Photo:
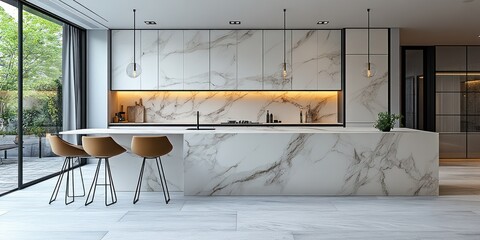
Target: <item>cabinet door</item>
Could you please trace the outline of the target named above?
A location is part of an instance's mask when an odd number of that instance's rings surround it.
[[[239,30],[237,33],[237,48],[238,58],[237,67],[238,71],[237,76],[237,82],[238,86],[237,89],[242,90],[258,90],[262,89],[262,30]]]
[[[133,62],[133,30],[113,30],[112,33],[112,71],[111,90],[139,90],[141,81],[140,77],[134,78],[130,78],[126,73],[126,69],[129,63]],[[140,65],[140,57],[141,53],[140,48],[140,33],[139,29],[136,33],[136,60]]]
[[[286,51],[285,55],[287,64],[287,72],[289,74],[285,80],[282,75],[282,69],[284,58],[284,34],[283,30],[264,30],[264,47],[263,51],[264,67],[263,79],[264,83],[264,90],[291,90],[291,47],[292,43],[291,38],[291,30],[286,31]]]
[[[362,123],[370,125],[376,120],[379,112],[384,112],[388,110],[388,55],[377,55],[371,56],[371,62],[376,65],[377,69],[376,75],[371,78],[367,78],[362,75],[362,71],[367,61],[367,55],[346,55],[346,121],[349,123],[360,124]]]
[[[141,59],[140,63],[142,68],[142,73],[140,76],[140,90],[154,90],[158,89],[158,30],[141,30]]]
[[[184,42],[183,40],[184,47],[184,90],[209,90],[210,85],[209,82],[210,77],[209,68],[209,30],[184,30]]]
[[[315,30],[293,30],[292,33],[293,34],[292,39],[293,43],[292,48],[292,57],[293,61],[292,70],[292,90],[316,90],[317,88],[317,34]]]
[[[346,54],[368,54],[368,33],[367,29],[346,29]],[[380,54],[389,54],[388,45],[388,29],[370,29],[370,53],[375,55]]]
[[[318,42],[317,47],[317,72],[318,90],[341,90],[341,67],[342,63],[341,52],[341,30],[317,30],[317,38]]]
[[[160,30],[159,33],[158,44],[159,52],[158,56],[159,60],[159,90],[183,90],[183,56],[184,47],[183,40],[183,31],[179,30]]]
[[[236,89],[237,85],[237,32],[232,30],[211,30],[210,33],[210,90],[232,90]]]

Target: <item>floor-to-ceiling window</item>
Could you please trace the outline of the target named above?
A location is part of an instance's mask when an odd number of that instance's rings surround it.
[[[18,8],[14,2],[6,2],[0,1],[0,151],[0,194],[7,192],[18,187],[18,160],[17,156],[18,148],[17,134],[18,126],[17,116],[18,110]]]
[[[63,160],[53,154],[49,144],[45,137],[46,133],[57,133],[63,130],[63,122],[62,99],[65,97],[62,90],[63,81],[62,76],[62,64],[66,64],[62,58],[64,49],[63,42],[63,29],[67,25],[63,22],[29,6],[14,0],[0,0],[0,135],[0,152],[1,156],[0,167],[0,195],[4,193],[57,173],[61,168]]]
[[[59,133],[62,129],[62,43],[63,23],[49,17],[25,5],[23,8],[23,182],[26,183],[57,172],[63,161],[52,153],[48,143],[45,138],[45,133]]]

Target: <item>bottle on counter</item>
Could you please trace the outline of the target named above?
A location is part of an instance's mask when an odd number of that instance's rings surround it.
[[[270,118],[269,122],[272,123],[274,122],[273,115],[273,113],[270,113]]]
[[[269,110],[267,110],[266,117],[266,123],[270,123],[270,119]]]
[[[308,113],[306,117],[306,123],[308,120],[308,123],[312,123],[312,112],[310,111],[308,111]]]
[[[303,123],[303,114],[301,109],[300,112],[300,123]]]
[[[116,112],[113,118],[113,123],[118,123],[119,121],[118,115]]]

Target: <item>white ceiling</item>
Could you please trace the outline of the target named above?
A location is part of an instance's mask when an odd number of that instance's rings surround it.
[[[91,29],[100,28],[133,28],[133,8],[137,8],[137,28],[180,29],[254,29],[283,28],[283,8],[287,8],[287,28],[351,28],[366,27],[367,21],[366,9],[371,7],[371,27],[392,27],[401,29],[401,45],[436,45],[465,44],[480,45],[480,22],[478,18],[480,14],[480,0],[29,0],[40,6],[75,22],[87,21],[91,24],[80,23],[78,24]],[[153,20],[157,22],[156,26],[150,27],[143,24],[144,20]],[[228,24],[228,20],[239,20],[243,23],[237,27]],[[327,20],[331,23],[321,27],[315,23],[320,20]]]

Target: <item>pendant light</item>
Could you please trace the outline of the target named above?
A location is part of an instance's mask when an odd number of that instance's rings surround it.
[[[282,73],[282,76],[284,80],[286,80],[288,76],[286,58],[286,9],[283,9],[284,14],[283,15],[284,22],[283,23],[283,43],[284,47],[283,56]]]
[[[370,62],[370,9],[367,9],[367,19],[368,17],[367,24],[367,62],[365,67],[362,72],[363,76],[370,78],[376,75],[376,68],[374,64]]]
[[[138,77],[142,72],[141,66],[137,63],[136,62],[135,57],[136,59],[136,28],[135,24],[136,16],[136,9],[133,9],[133,14],[134,18],[133,25],[134,26],[133,35],[134,39],[133,44],[133,63],[128,64],[127,69],[126,67],[126,72],[129,77],[134,78]]]

